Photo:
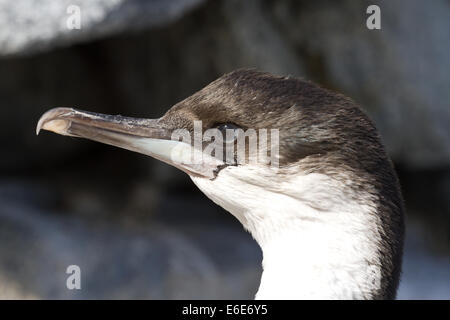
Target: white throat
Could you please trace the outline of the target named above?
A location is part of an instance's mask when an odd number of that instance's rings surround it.
[[[355,194],[349,193],[349,189],[338,181],[322,174],[312,173],[299,174],[292,168],[278,175],[269,168],[245,166],[224,168],[214,180],[192,177],[195,184],[212,200],[234,215],[253,236],[263,251],[263,271],[260,287],[256,295],[256,299],[371,299],[380,287],[381,271],[379,251],[377,247],[380,237],[379,223],[374,200],[367,194],[356,195],[360,201],[355,200]]]

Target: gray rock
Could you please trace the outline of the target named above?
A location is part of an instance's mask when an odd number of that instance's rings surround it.
[[[231,34],[239,49],[240,60],[239,63],[246,67],[253,67],[277,74],[288,75],[299,75],[304,73],[303,61],[297,57],[293,46],[285,40],[283,36],[277,29],[276,22],[264,8],[262,1],[256,0],[249,0],[245,1],[237,0],[224,1],[222,9]]]
[[[450,161],[450,89],[450,54],[450,2],[442,0],[425,3],[419,0],[406,1],[395,0],[378,2],[381,9],[381,30],[370,30],[366,28],[366,8],[373,2],[367,1],[344,1],[339,3],[330,1],[317,1],[312,4],[306,1],[282,1],[274,3],[273,11],[278,23],[291,44],[296,46],[299,54],[309,68],[308,76],[327,86],[342,92],[354,98],[366,108],[378,125],[390,153],[395,160],[414,168],[427,168],[448,165]]]
[[[74,0],[60,0],[56,1],[48,0],[35,1],[31,0],[20,0],[14,1],[0,0],[0,55],[22,54],[45,50],[56,47],[99,38],[112,35],[121,32],[137,30],[144,28],[160,26],[167,24],[182,16],[185,12],[203,2],[203,0]],[[81,29],[69,29],[66,22],[72,13],[68,8],[72,5],[80,7]]]
[[[24,205],[24,194],[33,194],[33,187],[25,191],[0,184],[0,299],[144,299],[251,299],[256,292],[261,270],[260,266],[261,258],[257,245],[236,223],[235,227],[220,226],[208,223],[185,223],[175,227],[169,223],[151,219],[135,224],[125,223],[112,219],[107,220],[83,217],[41,208],[29,198]],[[81,269],[81,290],[68,290],[66,286],[66,270],[69,265],[78,265]]]
[[[427,231],[415,221],[410,221],[408,225],[403,264],[402,276],[397,297],[399,299],[432,299],[443,300],[450,299],[450,257],[431,246],[430,242],[426,241],[427,235],[431,230]]]

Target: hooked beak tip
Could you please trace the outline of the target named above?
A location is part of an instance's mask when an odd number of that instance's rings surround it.
[[[60,134],[64,134],[70,125],[70,121],[65,119],[61,119],[60,116],[65,115],[73,111],[73,109],[67,108],[55,108],[48,111],[42,115],[38,122],[36,129],[36,135],[38,135],[42,129],[56,133]]]

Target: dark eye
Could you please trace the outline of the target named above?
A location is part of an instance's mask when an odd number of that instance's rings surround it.
[[[234,142],[237,138],[239,134],[241,128],[236,125],[232,123],[224,123],[226,124],[221,124],[217,126],[217,129],[221,131],[223,135],[223,138],[225,143],[230,143]]]

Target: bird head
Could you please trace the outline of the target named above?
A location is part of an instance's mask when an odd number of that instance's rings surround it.
[[[234,215],[262,246],[285,231],[310,224],[321,225],[324,233],[338,230],[339,235],[333,238],[349,251],[359,246],[370,248],[360,260],[372,260],[373,265],[380,265],[379,251],[389,257],[388,262],[380,268],[391,280],[382,285],[392,294],[398,283],[403,234],[403,205],[395,173],[375,127],[362,110],[350,99],[342,95],[322,88],[310,82],[290,77],[281,77],[253,70],[243,69],[224,75],[170,109],[160,119],[144,119],[100,114],[69,108],[55,108],[45,113],[38,122],[37,133],[42,129],[64,135],[85,138],[145,154],[167,163],[187,173],[198,187],[211,199]],[[352,234],[361,234],[360,239]]]
[[[357,190],[375,191],[369,189],[383,184],[384,180],[393,178],[392,169],[375,128],[369,119],[354,102],[342,95],[322,88],[312,83],[294,78],[277,76],[253,70],[243,69],[224,75],[196,93],[175,105],[159,119],[144,119],[100,114],[69,108],[54,108],[45,113],[38,122],[37,133],[42,129],[69,136],[85,138],[145,154],[174,166],[188,174],[201,189],[207,188],[226,193],[220,186],[223,177],[231,175],[239,180],[239,184],[286,194],[290,196],[300,196],[316,207],[332,205],[331,201],[309,199],[305,195],[312,193],[293,186],[301,177],[305,181],[320,174],[339,182],[339,189],[357,197]],[[317,187],[304,184],[306,188]]]

